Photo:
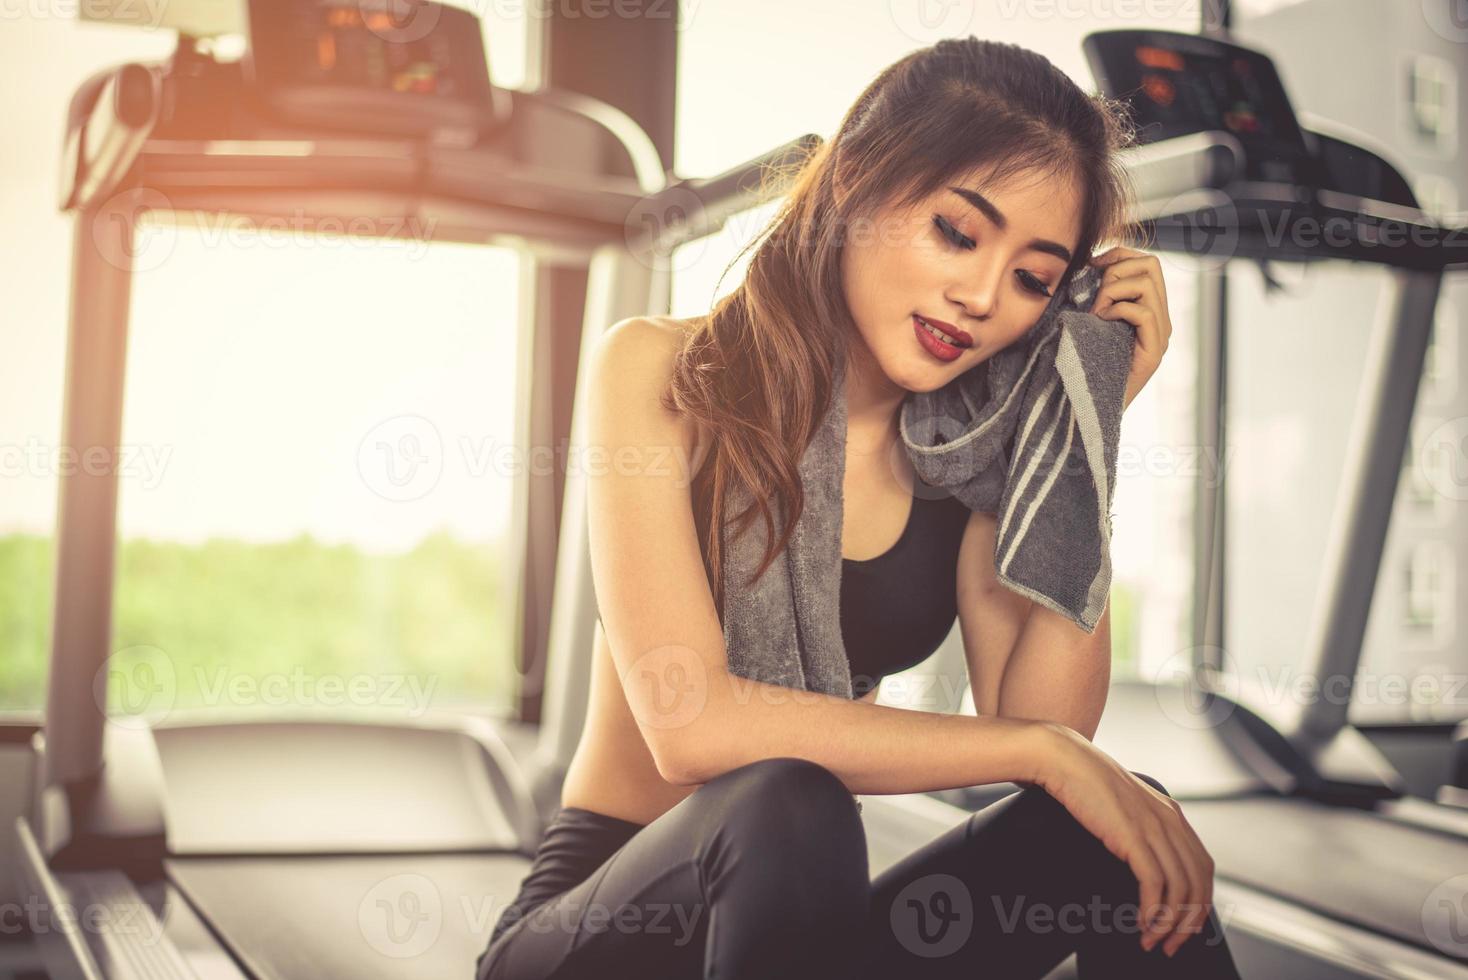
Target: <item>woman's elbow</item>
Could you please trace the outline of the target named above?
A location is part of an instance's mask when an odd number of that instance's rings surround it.
[[[704,717],[652,732],[645,732],[658,773],[663,780],[674,786],[692,786],[704,783],[719,770],[711,745],[711,722]]]
[[[689,769],[680,762],[669,758],[663,753],[658,753],[654,756],[658,774],[662,780],[672,786],[686,786],[691,785],[695,782],[689,776]]]

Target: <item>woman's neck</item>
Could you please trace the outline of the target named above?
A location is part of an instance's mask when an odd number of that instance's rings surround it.
[[[888,448],[898,437],[898,414],[907,390],[891,381],[861,343],[853,344],[846,374],[848,449],[863,455]]]

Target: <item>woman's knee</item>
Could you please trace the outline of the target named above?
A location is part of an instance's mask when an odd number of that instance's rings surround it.
[[[870,882],[866,836],[853,796],[837,776],[816,762],[793,757],[766,758],[719,775],[698,790],[717,813],[717,830],[705,853],[705,874],[716,881],[726,873],[738,876],[745,894],[758,894],[770,908],[784,908],[797,921],[831,917],[839,919],[864,916]],[[742,854],[755,860],[735,860]]]
[[[1170,792],[1167,789],[1160,781],[1149,775],[1139,772],[1131,771],[1134,776],[1145,782],[1164,795],[1171,796]]]
[[[856,810],[854,797],[837,776],[819,763],[798,757],[774,757],[762,759],[723,773],[705,785],[712,787],[717,784],[744,796],[779,796],[813,809],[826,808],[836,803]]]
[[[819,763],[796,757],[777,757],[758,760],[722,774],[704,786],[721,796],[733,823],[741,824],[747,829],[768,828],[787,837],[800,837],[803,831],[825,834],[838,833],[843,826],[853,829],[864,843],[864,834],[853,795],[836,775]]]

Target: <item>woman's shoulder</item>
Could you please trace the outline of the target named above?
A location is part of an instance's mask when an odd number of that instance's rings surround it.
[[[675,334],[680,337],[685,337],[700,326],[706,318],[705,316],[678,318],[665,315],[649,315],[644,318]]]
[[[671,371],[673,355],[685,345],[689,337],[699,324],[701,318],[676,318],[660,315],[631,316],[610,326],[603,340],[603,346],[614,344],[625,349],[632,357],[652,359],[651,367],[666,367]]]
[[[628,318],[611,326],[602,340],[603,356],[612,359],[611,373],[622,380],[618,384],[634,383],[638,397],[660,399],[671,380],[677,355],[703,318],[678,318],[662,315],[648,315]],[[679,413],[675,416],[684,436],[683,445],[693,463],[692,478],[705,458],[709,440],[702,424],[693,417]]]

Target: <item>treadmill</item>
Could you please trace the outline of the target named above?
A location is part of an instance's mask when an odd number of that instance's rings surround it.
[[[1468,869],[1468,813],[1461,786],[1438,793],[1438,802],[1407,796],[1402,776],[1347,717],[1350,698],[1322,698],[1278,705],[1231,674],[1222,658],[1222,556],[1225,476],[1197,482],[1197,590],[1191,665],[1158,683],[1116,679],[1094,742],[1125,765],[1158,778],[1179,801],[1216,863],[1215,904],[1244,977],[1468,977],[1468,939],[1460,927]],[[1355,677],[1443,275],[1468,268],[1468,228],[1442,226],[1421,211],[1404,175],[1378,152],[1327,132],[1330,125],[1302,126],[1268,55],[1218,38],[1164,31],[1116,30],[1091,33],[1082,45],[1101,92],[1129,103],[1141,138],[1126,160],[1139,199],[1135,220],[1158,250],[1194,257],[1208,288],[1230,263],[1258,262],[1268,283],[1268,263],[1352,262],[1384,267],[1394,292],[1391,315],[1375,326],[1348,453],[1307,644],[1292,667],[1312,677]],[[1205,300],[1200,349],[1198,446],[1217,454],[1225,443],[1227,319]],[[964,815],[1016,789],[1005,783],[931,794]],[[926,802],[902,805],[945,828],[957,821]],[[1468,742],[1459,737],[1457,780],[1468,786]],[[886,819],[885,797],[867,801],[868,824]],[[907,817],[894,813],[889,832],[896,839]]]
[[[62,480],[55,643],[34,813],[17,822],[24,889],[53,907],[109,909],[105,924],[42,933],[47,968],[55,977],[270,977],[469,975],[497,915],[522,877],[584,722],[596,611],[580,474],[566,474],[547,659],[545,714],[531,752],[514,752],[507,727],[463,715],[420,720],[211,713],[144,724],[103,717],[91,687],[108,653],[117,483],[106,476],[68,475]],[[803,152],[809,137],[709,181],[681,181],[661,172],[646,137],[610,106],[565,93],[496,91],[481,80],[478,24],[450,7],[432,17],[438,70],[461,78],[449,91],[406,100],[356,78],[321,78],[292,60],[320,25],[252,6],[247,60],[221,64],[189,36],[165,65],[124,65],[85,82],[71,104],[63,207],[77,215],[64,436],[70,446],[118,442],[132,234],[143,211],[164,218],[194,210],[269,217],[375,215],[385,236],[432,217],[443,240],[513,243],[590,272],[581,354],[616,320],[667,306],[666,252],[754,204],[762,167]],[[1268,716],[1203,661],[1179,684],[1114,683],[1096,743],[1162,780],[1180,800],[1218,861],[1217,904],[1246,977],[1468,976],[1468,966],[1432,943],[1411,905],[1433,869],[1462,867],[1468,851],[1456,808],[1425,814],[1362,735],[1320,707],[1293,719]],[[1272,93],[1279,146],[1203,111],[1171,120],[1126,160],[1141,197],[1136,220],[1155,234],[1157,247],[1218,260],[1371,261],[1391,266],[1399,290],[1392,345],[1358,423],[1362,452],[1323,595],[1313,669],[1355,664],[1440,278],[1468,258],[1449,234],[1436,247],[1371,249],[1389,223],[1432,229],[1397,170],[1372,151],[1298,126],[1280,89]],[[958,791],[866,797],[863,808],[874,872],[1018,787],[999,784]],[[1206,38],[1160,32],[1104,32],[1085,42],[1104,89],[1129,96],[1136,46],[1172,53],[1179,85],[1223,83],[1238,50]],[[1278,218],[1342,216],[1358,234],[1307,249],[1266,233]],[[1204,489],[1203,598],[1213,601],[1221,495]],[[1224,325],[1214,321],[1205,341],[1204,371],[1218,367]],[[1203,419],[1210,445],[1222,442],[1218,412]],[[1367,847],[1388,858],[1366,867]],[[572,430],[585,430],[580,397]]]
[[[113,576],[118,487],[115,470],[85,467],[61,476],[53,645],[44,728],[35,738],[34,809],[14,826],[22,891],[43,903],[46,920],[35,936],[46,969],[54,978],[380,978],[471,975],[498,915],[514,895],[558,795],[562,770],[510,750],[511,724],[444,710],[410,721],[382,714],[259,709],[108,714]],[[248,5],[248,50],[243,60],[221,60],[209,38],[181,32],[176,51],[163,63],[130,63],[98,73],[80,86],[69,106],[60,207],[75,216],[63,439],[70,446],[116,446],[120,440],[131,276],[151,260],[136,231],[143,220],[187,222],[192,213],[299,222],[400,237],[428,227],[437,241],[517,246],[547,265],[587,275],[581,358],[613,322],[667,306],[669,253],[682,239],[716,232],[729,215],[754,206],[764,172],[810,149],[805,137],[715,178],[680,181],[664,171],[648,135],[615,107],[572,92],[503,90],[491,85],[478,18],[468,11],[423,0],[333,0],[313,5],[255,0]],[[551,634],[552,661],[591,646],[591,624],[559,621]],[[561,676],[551,712],[585,710],[585,677]],[[166,664],[155,666],[143,706],[168,709]],[[566,560],[555,596],[564,607],[580,590]],[[572,484],[569,527],[577,527],[580,484]]]

